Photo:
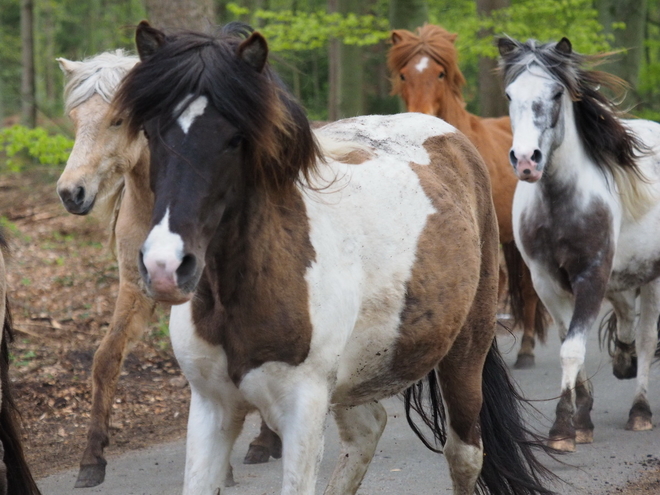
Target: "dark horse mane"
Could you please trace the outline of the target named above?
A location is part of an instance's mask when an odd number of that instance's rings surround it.
[[[401,38],[390,48],[387,61],[390,72],[396,75],[416,55],[422,53],[427,55],[444,67],[449,85],[455,96],[462,100],[462,88],[466,83],[465,79],[458,66],[458,54],[454,44],[457,35],[449,32],[439,26],[428,24],[417,28],[417,35],[407,30],[402,29],[393,31],[391,36]],[[393,87],[392,94],[398,94],[400,90],[401,80],[393,75],[392,82]]]
[[[554,79],[566,87],[573,102],[577,130],[587,152],[598,166],[612,173],[616,180],[618,168],[632,173],[638,178],[643,178],[636,162],[638,157],[649,154],[649,149],[619,120],[625,115],[617,109],[616,103],[601,92],[601,88],[607,88],[615,94],[622,95],[628,87],[625,81],[611,74],[587,68],[604,62],[609,54],[587,56],[573,51],[568,40],[542,44],[532,39],[522,43],[509,37],[499,41],[506,41],[507,49],[502,55],[500,66],[506,87],[523,72],[535,64],[546,70]],[[568,51],[557,47],[562,42],[567,43]],[[635,190],[635,180],[631,180]]]
[[[202,95],[230,122],[237,127],[244,140],[247,154],[246,164],[253,168],[252,179],[272,192],[282,191],[303,177],[309,179],[321,154],[304,111],[267,63],[259,73],[239,56],[239,46],[253,30],[243,23],[230,23],[211,35],[191,32],[184,32],[166,35],[162,44],[153,54],[140,62],[126,77],[117,91],[114,101],[116,116],[125,120],[130,134],[135,137],[146,122],[154,118],[167,118],[158,127],[172,124],[177,118],[176,105],[189,95],[195,98]]]

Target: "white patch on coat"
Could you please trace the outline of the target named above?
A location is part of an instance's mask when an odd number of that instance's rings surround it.
[[[161,221],[155,226],[151,230],[143,246],[143,262],[149,272],[158,268],[163,268],[168,272],[175,272],[183,259],[184,243],[180,235],[170,231],[169,220],[169,207],[168,207]]]
[[[177,121],[185,134],[187,134],[189,129],[197,117],[203,114],[209,100],[203,95],[198,97],[189,104],[187,104],[191,97],[190,95],[175,107],[174,114],[178,114],[183,106],[187,105],[186,109],[181,113],[177,119]]]
[[[215,493],[223,487],[229,468],[229,460],[232,447],[242,427],[242,421],[235,425],[231,415],[239,408],[247,409],[237,389],[227,374],[227,358],[223,348],[219,346],[212,346],[197,335],[192,319],[191,302],[172,306],[170,318],[170,337],[174,353],[181,368],[191,387],[191,402],[187,432],[185,474],[183,495],[195,495],[203,493]]]
[[[586,352],[586,335],[588,328],[582,331],[566,339],[562,344],[560,350],[560,358],[562,369],[562,373],[561,390],[574,389],[578,373],[584,364]]]
[[[415,69],[420,73],[427,69],[429,65],[429,59],[427,56],[423,56],[415,66]]]
[[[473,493],[479,475],[483,464],[484,453],[481,445],[478,447],[463,442],[450,425],[447,431],[447,440],[443,450],[448,463],[455,493]]]

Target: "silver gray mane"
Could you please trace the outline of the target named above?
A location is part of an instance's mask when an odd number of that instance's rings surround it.
[[[67,81],[64,92],[65,111],[68,112],[96,94],[100,95],[106,102],[110,103],[119,85],[128,72],[134,67],[139,60],[137,56],[127,54],[124,50],[119,49],[114,51],[102,53],[79,62],[75,70]]]

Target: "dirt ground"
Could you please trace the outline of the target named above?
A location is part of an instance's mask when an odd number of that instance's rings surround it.
[[[11,305],[16,333],[12,348],[12,374],[15,395],[22,414],[28,460],[37,478],[62,470],[77,467],[84,447],[90,409],[90,374],[93,355],[110,323],[118,286],[117,264],[106,242],[107,230],[94,216],[80,217],[67,214],[54,192],[59,169],[40,167],[21,174],[2,174],[0,181],[0,222],[10,234],[12,257],[8,264]],[[116,395],[111,421],[111,440],[105,454],[116,454],[185,436],[189,391],[171,351],[167,330],[168,308],[159,307],[143,337],[134,347],[126,359]],[[645,467],[646,473],[639,481],[625,488],[614,489],[611,493],[629,495],[660,493],[660,467],[655,463]]]
[[[28,459],[37,478],[59,470],[77,467],[84,447],[90,410],[90,374],[93,355],[110,323],[118,288],[118,265],[106,243],[107,230],[95,217],[80,217],[67,214],[56,196],[55,186],[60,170],[40,167],[21,174],[3,174],[0,180],[0,221],[9,233],[12,256],[8,264],[11,308],[16,332],[12,348],[12,373],[15,395],[22,414]],[[151,325],[126,358],[111,417],[111,442],[105,453],[112,454],[178,438],[185,434],[189,392],[172,353],[167,332],[167,308],[158,308]]]

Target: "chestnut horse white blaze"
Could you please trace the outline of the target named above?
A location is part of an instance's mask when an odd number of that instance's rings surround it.
[[[183,303],[172,310],[172,343],[178,359],[191,385],[192,399],[188,429],[184,494],[218,494],[228,469],[229,455],[247,410],[257,407],[270,427],[281,436],[283,444],[283,494],[313,494],[323,446],[324,420],[332,411],[342,439],[342,454],[325,493],[343,495],[357,492],[385,425],[387,415],[378,400],[395,394],[428,375],[436,399],[441,387],[449,420],[445,449],[456,494],[473,494],[476,484],[498,493],[547,493],[538,479],[545,472],[529,449],[515,394],[494,342],[497,298],[498,238],[488,176],[480,156],[466,138],[442,120],[416,114],[356,118],[330,124],[313,134],[304,113],[267,64],[267,42],[258,32],[246,37],[245,26],[230,24],[215,36],[190,33],[166,35],[142,21],[135,36],[142,62],[126,77],[115,99],[118,116],[123,114],[133,135],[143,129],[149,138],[152,186],[155,196],[151,231],[141,251],[140,270],[149,292],[158,299]],[[497,424],[503,435],[483,424]],[[493,398],[482,408],[483,395]]]
[[[149,151],[143,133],[130,137],[121,117],[113,118],[110,102],[120,82],[139,60],[118,50],[100,54],[82,61],[58,60],[67,82],[65,90],[65,109],[74,123],[76,135],[75,144],[66,166],[58,181],[57,190],[63,204],[70,213],[84,215],[94,210],[108,223],[119,266],[119,289],[111,324],[94,357],[92,372],[92,401],[90,423],[76,487],[80,488],[96,486],[104,481],[107,461],[102,453],[109,442],[109,425],[111,409],[123,360],[131,344],[141,336],[153,313],[155,303],[140,287],[140,277],[136,263],[141,246],[149,232],[151,214],[153,207],[153,195],[149,186]],[[266,462],[270,456],[280,457],[280,439],[264,426],[260,435],[251,444],[244,462],[251,463]]]
[[[589,416],[594,399],[584,366],[586,334],[596,319],[605,297],[613,304],[616,320],[611,327],[615,329],[614,374],[621,379],[637,376],[637,388],[626,428],[633,430],[652,429],[651,411],[647,395],[649,370],[656,349],[660,311],[660,237],[656,234],[660,219],[660,124],[644,120],[620,120],[614,105],[598,91],[600,87],[618,88],[622,82],[613,76],[588,69],[585,64],[598,60],[575,53],[566,37],[557,43],[540,44],[533,39],[524,43],[503,37],[499,42],[514,137],[509,159],[520,180],[514,198],[513,217],[516,240],[531,271],[536,289],[557,325],[563,342],[560,353],[562,369],[561,398],[557,407],[556,420],[550,432],[551,445],[561,450],[574,451],[575,443],[592,443],[594,427]],[[640,301],[640,320],[635,325],[635,300],[638,292]]]
[[[388,55],[388,65],[392,75],[393,94],[400,94],[409,112],[419,112],[437,116],[453,125],[470,139],[484,159],[491,178],[493,198],[498,222],[500,239],[508,272],[508,289],[514,324],[522,326],[524,332],[515,368],[525,368],[534,366],[535,333],[543,342],[546,334],[546,313],[534,290],[529,271],[523,262],[514,241],[511,219],[513,196],[517,181],[510,168],[507,158],[512,139],[509,117],[483,118],[469,113],[465,108],[462,92],[465,81],[458,65],[458,53],[454,44],[457,35],[446,31],[440,26],[426,24],[417,30],[417,34],[404,30],[393,30],[391,36],[392,46]],[[502,270],[500,278],[500,292],[504,293],[507,276]]]

